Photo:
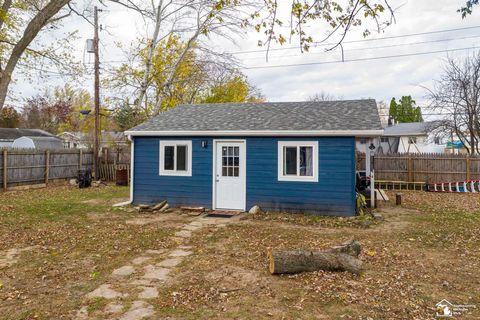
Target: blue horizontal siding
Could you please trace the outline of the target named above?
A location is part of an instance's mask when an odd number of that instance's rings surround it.
[[[211,141],[206,148],[202,148],[201,142],[206,139],[201,138],[185,137],[166,138],[152,137],[141,137],[139,138],[134,138],[134,185],[133,202],[137,204],[142,203],[156,203],[166,199],[171,207],[186,206],[198,206],[211,207],[212,199],[212,160]],[[159,176],[159,144],[160,140],[192,140],[192,176]]]
[[[290,138],[257,137],[245,138],[247,150],[247,208],[257,205],[267,210],[316,213],[347,216],[355,214],[355,139],[350,137]],[[213,142],[213,137],[135,137],[134,171],[134,203],[154,203],[165,199],[169,201],[171,206],[202,206],[212,208],[212,190],[213,176],[212,172]],[[277,161],[278,141],[318,141],[319,173],[319,182],[302,182],[278,181],[278,166]],[[172,176],[159,176],[159,140],[192,140],[192,177]],[[201,148],[202,141],[207,141],[207,148]],[[220,139],[230,139],[226,137]]]

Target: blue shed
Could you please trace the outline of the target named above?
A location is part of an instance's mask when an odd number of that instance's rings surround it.
[[[171,206],[200,206],[215,209],[244,211],[257,204],[264,210],[314,213],[331,215],[350,216],[355,215],[355,137],[377,137],[383,133],[375,99],[338,101],[271,103],[241,103],[182,105],[167,111],[126,132],[132,143],[132,162],[131,201],[135,204],[152,203],[167,200]]]

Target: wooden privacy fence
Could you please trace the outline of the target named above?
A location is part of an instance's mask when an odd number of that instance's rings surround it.
[[[80,169],[93,169],[93,153],[91,150],[75,149],[40,150],[30,149],[0,149],[0,176],[2,180],[2,186],[3,190],[7,190],[7,188],[22,185],[47,184],[54,181],[76,178]],[[110,151],[106,150],[100,155],[99,168],[99,175],[101,179],[110,181],[115,179],[115,168],[129,168],[130,156],[130,150],[118,150]]]
[[[425,183],[472,180],[480,179],[480,156],[437,154],[389,154],[375,155],[374,159],[375,173],[375,177],[377,181],[399,181],[413,183]],[[365,153],[357,153],[357,170],[365,170]]]

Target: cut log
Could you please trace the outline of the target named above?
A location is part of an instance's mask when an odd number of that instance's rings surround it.
[[[357,241],[353,240],[340,245],[326,250],[319,251],[317,250],[268,250],[269,266],[269,270],[271,274],[292,274],[304,272],[309,272],[322,270],[327,271],[347,271],[356,274],[360,274],[362,270],[362,261],[357,258],[361,250],[360,245]]]
[[[152,210],[156,211],[157,210],[161,210],[167,203],[167,201],[165,200],[163,201],[162,201],[158,203],[152,207]]]
[[[195,212],[205,212],[205,208],[203,207],[187,207],[183,206],[185,207],[180,207],[181,210]]]

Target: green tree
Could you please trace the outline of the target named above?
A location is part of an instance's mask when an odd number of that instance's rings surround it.
[[[423,122],[423,119],[420,106],[416,106],[416,101],[410,96],[402,96],[398,102],[393,97],[390,103],[389,116],[397,122],[401,123],[404,122]]]
[[[255,87],[251,86],[248,82],[245,76],[237,74],[234,75],[226,81],[218,84],[209,89],[205,96],[199,99],[199,103],[225,103],[234,102],[238,103],[245,102],[259,102],[264,101],[263,96],[257,91]]]
[[[113,114],[113,118],[115,122],[116,126],[119,131],[124,131],[133,127],[139,124],[145,120],[145,119],[142,115],[138,113],[136,108],[132,105],[125,101],[120,107],[116,108]]]

